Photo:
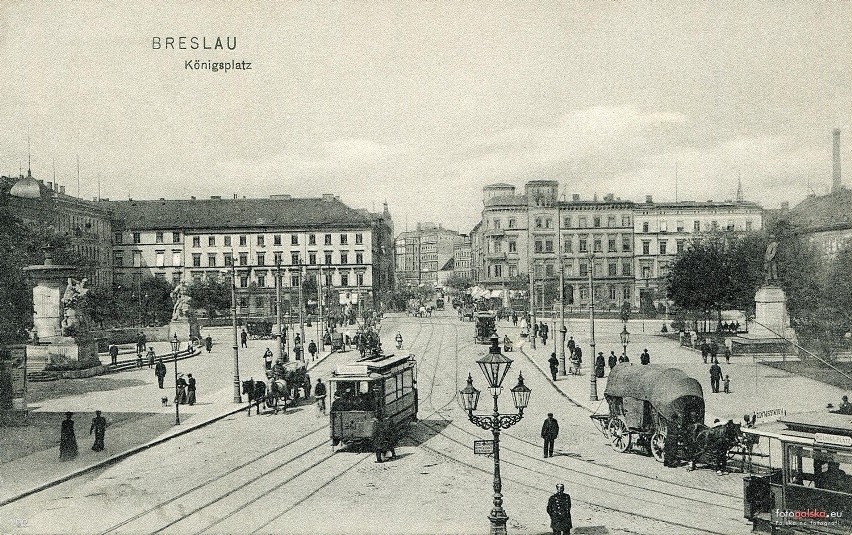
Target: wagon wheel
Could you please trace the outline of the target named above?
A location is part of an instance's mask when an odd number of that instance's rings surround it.
[[[616,417],[611,419],[608,428],[608,432],[610,439],[610,444],[613,449],[618,452],[623,453],[629,450],[631,446],[631,434],[627,427],[621,418]]]
[[[691,461],[696,462],[704,456],[708,449],[708,428],[703,428],[696,433],[694,443],[695,445],[691,453]]]
[[[661,463],[665,461],[665,451],[664,451],[667,435],[657,429],[653,434],[650,440],[650,447],[651,453],[656,460]]]

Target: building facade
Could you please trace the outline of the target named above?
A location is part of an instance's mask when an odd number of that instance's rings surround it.
[[[454,244],[453,255],[454,262],[453,265],[453,275],[471,280],[471,240],[469,235],[460,235],[460,240]]]
[[[450,260],[454,258],[454,250],[455,244],[463,241],[458,232],[443,228],[440,224],[428,223],[418,223],[415,230],[401,233],[397,236],[394,247],[396,259],[397,278],[405,284],[419,285],[425,283],[435,286],[439,284],[439,274]]]
[[[264,199],[229,199],[116,201],[104,203],[115,213],[112,260],[116,285],[136,285],[145,277],[157,277],[175,284],[181,281],[198,282],[206,278],[227,279],[234,275],[238,298],[239,313],[251,316],[270,316],[275,314],[276,278],[280,277],[285,300],[291,301],[304,277],[314,278],[326,305],[378,299],[393,286],[391,250],[392,223],[386,205],[383,215],[349,208],[331,194],[318,198],[294,198],[282,195]],[[308,301],[318,296],[303,296]]]

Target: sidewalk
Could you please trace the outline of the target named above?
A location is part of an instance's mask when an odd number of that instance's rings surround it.
[[[699,381],[703,389],[706,409],[705,422],[711,422],[715,419],[741,421],[744,414],[772,409],[782,409],[790,413],[810,411],[824,411],[828,403],[836,404],[846,392],[824,383],[756,363],[751,356],[739,355],[733,356],[729,365],[721,358],[719,363],[723,373],[731,377],[731,394],[713,394],[710,387],[709,364],[704,364],[699,351],[679,346],[677,342],[651,332],[641,332],[641,327],[630,324],[628,328],[631,332],[628,354],[632,365],[639,366],[639,357],[643,349],[648,348],[652,363],[679,368]],[[580,376],[558,376],[554,386],[575,404],[593,412],[607,412],[607,406],[604,397],[606,378],[597,378],[597,393],[600,401],[590,401],[590,372],[595,357],[589,353],[588,321],[571,320],[568,324],[567,338],[572,336],[584,352]],[[529,358],[547,380],[551,382],[548,361],[551,353],[558,350],[552,338],[543,347],[538,339],[534,350],[528,340],[521,343],[519,329],[501,321],[497,328],[500,335],[508,334],[515,344],[515,350],[520,354],[516,358],[523,362],[522,354]],[[621,322],[616,320],[603,320],[595,322],[596,352],[602,352],[606,358],[612,350],[619,356],[623,351],[619,335],[622,328]]]
[[[0,506],[47,487],[55,485],[81,474],[118,461],[127,456],[246,409],[245,402],[238,405],[233,403],[233,351],[230,344],[221,343],[209,354],[203,350],[195,356],[178,362],[178,373],[191,373],[198,379],[198,401],[194,406],[180,405],[180,425],[175,425],[175,407],[171,402],[174,395],[174,364],[167,365],[168,373],[164,389],[158,389],[153,370],[146,368],[101,376],[97,379],[116,381],[116,388],[50,399],[30,404],[30,426],[4,428],[0,444]],[[79,451],[77,459],[62,462],[58,460],[59,427],[66,411],[74,411],[75,429]],[[248,348],[240,351],[240,379],[266,378],[260,341],[251,341]],[[87,434],[95,409],[102,410],[108,422],[104,451],[95,452],[90,449],[94,439]],[[309,370],[323,362],[332,352],[326,351],[319,354],[315,361],[307,363]],[[165,407],[161,401],[162,396],[168,398],[169,404]],[[28,449],[34,450],[20,457],[20,451]],[[155,342],[155,350],[159,354],[160,346]]]

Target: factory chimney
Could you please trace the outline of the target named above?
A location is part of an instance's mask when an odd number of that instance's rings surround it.
[[[841,181],[841,164],[840,141],[840,129],[833,129],[833,174],[832,193],[840,191],[842,186]]]

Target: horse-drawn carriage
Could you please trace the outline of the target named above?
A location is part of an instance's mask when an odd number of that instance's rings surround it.
[[[677,458],[695,462],[705,454],[730,456],[730,449],[740,440],[739,424],[729,423],[710,428],[704,425],[705,409],[702,387],[697,380],[688,376],[681,369],[650,365],[639,366],[621,362],[611,370],[604,395],[609,409],[607,414],[590,415],[616,452],[628,452],[634,444],[643,447],[659,462],[665,462],[666,454],[674,454]]]
[[[476,315],[475,330],[475,343],[485,344],[490,343],[490,339],[492,335],[496,334],[496,317],[494,313],[488,312],[481,312]]]
[[[436,299],[436,302],[435,309],[440,311],[444,310],[445,305],[445,301],[444,299],[440,297]]]
[[[250,339],[273,339],[273,323],[268,321],[253,321],[246,323],[246,330]]]
[[[329,334],[329,340],[332,352],[345,352],[345,344],[344,333],[336,331]]]
[[[260,414],[260,406],[262,402],[267,409],[272,409],[276,414],[280,410],[286,410],[288,403],[293,404],[301,397],[301,391],[304,390],[304,397],[309,397],[312,388],[305,361],[292,361],[290,362],[279,362],[266,372],[268,383],[263,381],[257,381],[252,378],[246,381],[242,381],[242,393],[248,396],[248,404],[249,415],[252,404],[256,406],[256,412]]]

